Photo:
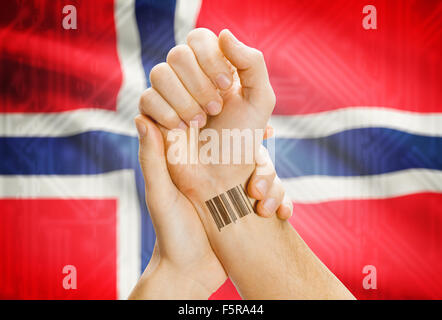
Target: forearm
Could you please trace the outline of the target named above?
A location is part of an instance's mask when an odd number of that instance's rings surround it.
[[[210,241],[215,252],[225,268],[229,276],[235,284],[243,298],[248,299],[350,299],[354,298],[345,287],[312,252],[290,224],[275,217],[271,218],[262,218],[254,214],[250,214],[224,227],[219,231],[212,219],[206,206],[202,203],[198,203],[197,207],[206,229]]]

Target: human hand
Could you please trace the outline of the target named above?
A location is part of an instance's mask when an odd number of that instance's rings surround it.
[[[353,299],[352,295],[312,252],[289,223],[275,218],[263,219],[251,213],[251,209],[238,184],[245,184],[257,166],[258,158],[244,164],[245,153],[241,153],[240,163],[203,163],[199,162],[167,163],[171,178],[180,191],[191,201],[199,215],[213,250],[242,296],[253,299]],[[218,39],[209,30],[199,29],[190,33],[187,46],[179,46],[171,50],[166,63],[160,64],[151,71],[152,88],[146,91],[140,103],[140,112],[156,120],[167,144],[167,153],[176,146],[167,139],[173,128],[179,128],[188,133],[186,124],[195,119],[200,127],[206,126],[219,137],[224,129],[259,129],[263,132],[275,102],[275,97],[270,85],[263,57],[259,52],[240,43],[227,31],[222,31]],[[267,217],[275,209],[274,205],[267,207],[264,199],[258,202],[256,212]],[[264,192],[256,185],[246,189],[258,198],[271,193],[271,188]],[[186,151],[193,132],[189,130],[190,134],[185,137]],[[205,145],[201,143],[204,139],[198,139],[196,148],[200,149]],[[263,178],[260,173],[258,178],[251,176],[252,184]],[[231,211],[233,207],[240,213],[238,220]],[[220,107],[214,107],[221,97],[223,113]],[[141,123],[149,120],[141,115],[137,120]],[[220,71],[233,70],[229,83],[229,75]],[[265,171],[266,180],[271,181],[271,174]],[[262,134],[253,145],[260,145]],[[213,83],[218,83],[218,92]],[[207,117],[202,110],[212,115]],[[219,154],[225,154],[223,149]]]
[[[201,222],[195,209],[190,202],[175,186],[171,180],[166,163],[163,139],[157,126],[150,120],[143,116],[139,116],[135,119],[140,138],[139,158],[146,185],[146,200],[157,237],[154,251],[149,264],[131,295],[130,299],[207,299],[226,279],[226,274],[223,267],[212,250]],[[264,158],[260,166],[266,166],[271,173],[267,176],[275,178],[267,181],[269,190],[264,195],[257,187],[258,177],[256,169],[247,187],[252,198],[259,199],[258,208],[265,207],[259,204],[264,202],[270,197],[274,197],[277,206],[276,213],[282,218],[288,218],[291,214],[291,202],[286,201],[281,181],[277,177],[265,148],[260,155]],[[259,209],[258,212],[264,216],[271,216],[268,211]]]
[[[144,273],[131,294],[130,299],[206,299],[225,281],[227,277],[223,267],[212,250],[201,222],[194,208],[190,202],[176,187],[170,177],[166,162],[163,138],[158,128],[151,120],[144,118],[142,122],[136,118],[136,124],[139,134],[139,160],[144,177],[146,189],[146,202],[156,234],[156,241],[152,257]]]
[[[221,32],[219,38],[208,29],[196,29],[189,33],[186,45],[180,45],[171,49],[167,57],[167,63],[160,63],[151,70],[150,77],[152,87],[145,91],[140,102],[140,112],[156,120],[161,125],[163,134],[166,139],[172,129],[177,128],[186,129],[193,120],[206,129],[213,129],[221,137],[223,129],[259,129],[263,132],[275,104],[275,97],[269,81],[263,56],[258,50],[248,47],[240,42],[226,29]],[[241,152],[241,164],[212,164],[188,164],[168,164],[172,179],[178,188],[195,204],[199,204],[217,194],[239,184],[244,184],[255,168],[254,150],[252,150],[252,160],[245,164],[244,157],[251,153]],[[255,138],[254,145],[260,144],[262,135]],[[169,141],[167,149],[173,144]],[[221,150],[220,155],[227,150]]]

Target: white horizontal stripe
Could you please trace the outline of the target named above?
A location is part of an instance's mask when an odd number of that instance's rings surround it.
[[[31,198],[84,199],[117,199],[117,232],[118,298],[127,298],[131,290],[137,281],[140,274],[140,247],[141,241],[140,220],[141,214],[137,194],[134,171],[127,169],[99,175],[59,175],[40,175],[0,176],[0,198],[23,198],[27,199]]]
[[[146,87],[146,78],[141,60],[141,48],[137,22],[135,15],[135,0],[116,0],[115,5],[115,25],[117,40],[117,50],[123,76],[123,81],[117,99],[117,112],[107,113],[102,120],[103,112],[90,115],[86,118],[92,118],[97,122],[91,122],[80,115],[77,121],[88,121],[89,130],[103,130],[132,136],[136,135],[133,119],[138,112],[138,103],[141,94]],[[117,293],[119,299],[127,299],[140,274],[141,248],[141,213],[138,203],[134,172],[130,169],[131,179],[124,185],[114,184],[114,188],[118,188],[118,203],[122,198],[129,199],[132,203],[122,203],[127,207],[118,206],[118,230],[117,237],[118,241],[117,278]]]
[[[133,169],[121,169],[123,170],[113,171],[108,173],[87,175],[0,175],[0,198],[44,198],[53,197],[65,199],[73,198],[100,199],[112,198],[124,196],[136,197],[135,180]],[[125,192],[127,187],[135,192]]]
[[[60,113],[6,114],[0,114],[0,136],[33,137],[50,137],[67,136],[89,131],[100,130],[133,136],[136,136],[136,130],[133,121],[133,117],[116,112],[94,109],[92,110],[79,110]]]
[[[142,63],[140,39],[135,14],[135,0],[116,0],[115,5],[115,17],[117,48],[123,76],[122,84],[117,99],[117,113],[108,113],[101,119],[103,113],[91,115],[86,118],[93,118],[96,122],[88,121],[88,126],[94,128],[88,130],[103,130],[132,136],[136,135],[133,119],[138,112],[138,102],[141,94],[146,86],[146,79]],[[141,248],[141,213],[138,203],[134,172],[130,169],[131,179],[124,185],[114,184],[118,195],[118,232],[117,237],[118,241],[117,278],[117,293],[119,299],[127,299],[140,274]],[[122,198],[129,199],[132,203],[122,203],[127,207],[121,207],[120,202]],[[129,186],[128,190],[124,186]]]
[[[269,123],[275,128],[275,136],[285,138],[314,138],[327,136],[345,130],[370,127],[379,127],[395,129],[414,134],[442,137],[442,113],[432,113],[426,114],[376,107],[352,107],[312,114],[302,115],[273,115]],[[127,104],[130,108],[121,108],[116,112],[98,109],[87,109],[56,113],[6,113],[0,114],[0,136],[36,137],[41,136],[66,136],[88,131],[101,130],[132,136],[136,136],[136,132],[132,117],[137,113],[136,101],[142,89],[140,88],[132,92],[132,102]]]
[[[425,169],[410,169],[401,171],[377,175],[365,176],[339,177],[321,176],[307,176],[292,178],[282,179],[282,181],[287,193],[293,201],[303,203],[313,203],[336,200],[365,199],[376,199],[394,197],[415,193],[430,192],[442,192],[442,171]]]
[[[300,115],[273,115],[269,123],[275,128],[275,137],[292,138],[314,138],[327,136],[342,131],[359,128],[374,127],[380,127],[400,130],[405,132],[422,135],[437,136],[442,136],[442,113],[419,113],[380,107],[350,107],[346,108],[312,114]]]

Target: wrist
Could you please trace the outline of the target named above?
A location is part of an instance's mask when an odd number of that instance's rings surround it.
[[[171,264],[161,259],[154,268],[147,267],[130,296],[129,299],[157,300],[159,299],[172,300],[178,300],[183,299],[187,300],[200,299],[208,299],[212,293],[210,290],[197,281],[190,275],[184,274]]]
[[[176,291],[177,297],[173,299],[208,299],[213,292],[220,286],[213,288],[207,286],[198,278],[202,275],[196,270],[188,270],[184,271],[183,269],[176,266],[164,259],[165,260],[160,261],[157,271],[157,275],[158,279],[169,286],[172,286],[173,291]]]
[[[194,172],[194,175],[198,177],[197,181],[192,181],[192,183],[187,182],[178,185],[179,190],[188,197],[194,205],[203,205],[208,200],[238,185],[246,186],[248,181],[252,174],[256,166],[255,164],[249,165],[228,165],[218,164],[210,167],[210,169],[204,168]]]

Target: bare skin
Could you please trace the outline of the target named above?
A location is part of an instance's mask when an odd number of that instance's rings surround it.
[[[238,223],[227,225],[220,232],[209,214],[205,201],[239,184],[245,185],[255,169],[255,164],[172,164],[165,161],[161,170],[166,178],[188,198],[198,214],[206,232],[211,248],[243,298],[250,299],[354,299],[352,295],[312,252],[288,222],[272,215],[278,209],[277,204],[283,201],[280,193],[276,194],[267,186],[262,193],[257,188],[257,181],[264,180],[271,181],[271,177],[251,179],[255,184],[247,189],[261,200],[256,207],[259,215],[246,215]],[[174,48],[168,55],[167,62],[153,68],[151,75],[152,88],[143,95],[140,105],[141,116],[136,119],[137,127],[141,133],[145,127],[150,136],[154,136],[156,147],[168,150],[170,143],[162,144],[161,137],[166,141],[168,130],[178,127],[183,128],[192,120],[198,121],[200,127],[210,128],[220,133],[222,129],[265,129],[275,103],[275,97],[269,81],[263,56],[260,52],[241,43],[227,30],[222,31],[218,37],[206,29],[198,29],[191,32],[187,39],[187,45]],[[167,223],[154,223],[156,229]],[[213,108],[214,102],[219,104],[219,108]],[[155,119],[156,124],[145,116]],[[139,161],[150,161],[146,158]],[[271,217],[266,219],[261,216]]]
[[[146,184],[146,200],[156,232],[157,238],[152,257],[142,276],[130,295],[129,299],[207,299],[227,279],[227,275],[221,263],[216,256],[211,247],[204,229],[197,212],[191,203],[174,185],[168,172],[164,151],[163,138],[154,124],[149,120],[144,132],[141,128],[139,157]],[[269,180],[270,190],[280,198],[285,200],[277,203],[278,208],[277,215],[285,219],[291,216],[292,208],[291,202],[284,198],[284,192],[281,182],[277,179]],[[256,182],[258,177],[255,170],[247,189],[253,190],[263,202],[266,198],[257,193]],[[269,166],[275,177],[274,169],[271,163],[265,161],[260,166]],[[265,211],[262,216],[272,216]],[[249,194],[252,198],[254,194]]]

